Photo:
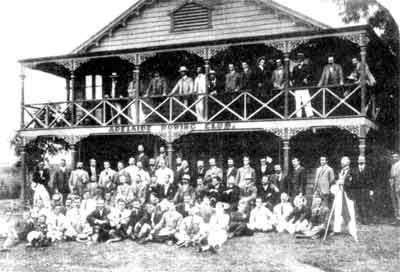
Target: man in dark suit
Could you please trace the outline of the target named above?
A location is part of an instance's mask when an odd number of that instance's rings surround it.
[[[271,210],[273,210],[273,208],[279,201],[279,196],[280,198],[279,192],[280,192],[278,187],[273,184],[270,179],[269,176],[265,175],[262,178],[261,184],[257,189],[257,197],[261,198],[263,203]]]
[[[280,191],[280,192],[284,192],[286,191],[285,188],[287,188],[286,177],[283,173],[282,170],[281,165],[278,164],[274,166],[274,168],[273,175],[272,173],[269,177],[270,182],[276,186]]]
[[[209,183],[208,186],[208,196],[212,202],[214,204],[220,201],[221,201],[222,195],[225,189],[225,187],[222,183],[222,179],[218,176],[212,176],[210,185]]]
[[[137,146],[138,151],[138,155],[135,158],[136,162],[139,162],[139,160],[142,164],[144,169],[147,170],[149,166],[149,157],[145,154],[145,150],[143,145],[141,144]]]
[[[227,186],[224,191],[222,191],[221,201],[229,204],[230,205],[230,209],[231,211],[235,211],[237,209],[240,198],[240,189],[236,184],[235,176],[230,176],[227,181]]]
[[[292,197],[294,198],[295,196],[300,195],[305,196],[306,192],[306,187],[307,183],[306,172],[305,168],[303,166],[302,167],[299,159],[295,157],[294,159],[293,157],[292,164],[293,168],[290,176],[288,182],[288,189],[287,193]]]
[[[352,191],[351,195],[355,201],[356,214],[358,215],[359,221],[363,224],[368,224],[371,219],[371,205],[370,194],[372,194],[373,179],[373,175],[371,170],[366,164],[366,160],[364,156],[359,156],[358,161],[358,167],[352,168],[352,178],[350,190]]]
[[[97,199],[96,204],[96,209],[88,215],[87,220],[89,224],[93,229],[92,241],[99,242],[105,241],[109,239],[110,223],[108,216],[109,216],[110,212],[106,207],[105,209],[105,203],[103,199]]]
[[[229,72],[226,74],[225,79],[225,92],[231,93],[232,92],[238,92],[241,88],[241,78],[240,74],[235,71],[235,67],[234,64],[230,63],[228,66]]]
[[[271,158],[267,156],[260,159],[260,164],[258,168],[256,170],[256,179],[257,186],[261,185],[261,181],[262,177],[266,175],[268,176],[272,174],[274,172],[272,164],[272,158]]]
[[[271,74],[271,70],[268,70],[266,66],[265,65],[265,59],[266,58],[262,57],[258,59],[258,64],[256,68],[255,75],[255,81],[257,89],[257,92],[259,96],[264,98],[269,97],[269,89],[271,88],[270,84]]]
[[[70,192],[69,187],[69,179],[71,172],[71,170],[66,167],[66,160],[62,158],[59,166],[55,172],[53,178],[53,192],[58,189],[58,192],[62,194],[63,198],[63,199],[64,204],[67,197],[67,196]]]
[[[175,186],[176,186],[181,183],[182,183],[184,175],[185,176],[189,176],[191,179],[191,172],[189,166],[189,164],[187,160],[182,160],[181,165],[181,167],[177,170],[175,175],[174,176],[175,180],[174,181]],[[193,183],[193,181],[189,180],[189,184],[192,185]]]
[[[236,180],[237,173],[237,169],[234,164],[234,160],[232,158],[228,158],[227,163],[228,168],[227,169],[224,176],[225,176],[225,183],[226,185],[230,177],[234,177]]]
[[[243,91],[252,92],[254,91],[254,87],[255,77],[253,72],[249,67],[248,63],[245,61],[243,61],[242,64],[241,83],[241,90]]]
[[[206,170],[204,166],[204,161],[200,160],[198,161],[197,162],[196,168],[193,172],[192,179],[192,181],[197,181],[200,177],[204,181]],[[196,184],[191,184],[195,187],[198,185]]]
[[[50,175],[49,170],[44,167],[45,166],[44,162],[39,162],[39,163],[36,170],[34,171],[33,176],[33,182],[41,184],[45,187],[48,193],[50,194],[50,190],[49,185]]]
[[[166,178],[165,181],[165,183],[160,186],[159,189],[160,190],[158,195],[160,199],[166,199],[170,201],[171,201],[174,199],[177,189],[177,188],[174,184],[170,182],[170,179]]]

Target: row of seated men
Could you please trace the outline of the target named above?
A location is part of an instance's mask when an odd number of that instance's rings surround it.
[[[61,193],[54,193],[51,199],[44,186],[33,182],[34,199],[33,206],[25,211],[22,219],[13,220],[9,212],[7,222],[8,228],[2,250],[9,250],[18,243],[26,241],[28,247],[39,247],[48,246],[59,241],[73,241],[89,243],[100,242],[110,243],[128,239],[136,241],[141,244],[152,242],[166,243],[170,245],[175,244],[179,247],[195,247],[200,251],[209,251],[218,252],[224,243],[229,239],[239,236],[250,236],[257,232],[287,232],[302,238],[318,238],[325,231],[329,209],[323,205],[320,197],[315,197],[314,206],[307,205],[306,197],[298,195],[291,203],[289,196],[285,193],[280,194],[280,200],[274,205],[269,202],[265,203],[261,197],[250,198],[246,196],[241,196],[236,207],[220,200],[215,199],[209,188],[209,194],[195,200],[191,194],[184,194],[182,199],[157,198],[156,193],[150,193],[149,199],[144,202],[138,198],[126,201],[121,194],[121,189],[105,193],[99,188],[93,196],[89,190],[85,190],[82,197],[75,193],[68,194],[64,205]],[[185,185],[185,179],[180,186],[180,191]],[[120,184],[121,188],[127,184]]]

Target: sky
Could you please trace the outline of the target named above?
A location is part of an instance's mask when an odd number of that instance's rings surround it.
[[[0,123],[2,127],[0,135],[0,165],[11,164],[16,161],[9,143],[19,126],[20,106],[20,66],[17,61],[26,58],[42,57],[69,53],[75,48],[136,2],[136,0],[103,1],[95,0],[14,0],[12,1],[0,1],[0,22],[2,37],[2,41],[0,53],[0,75],[2,92],[3,96],[0,100]],[[65,100],[65,80],[40,72],[27,69],[26,73],[25,88],[25,103],[35,103]],[[334,5],[332,0],[275,0],[280,3],[334,27],[344,26],[340,18],[338,8]],[[385,5],[399,17],[400,5],[395,3],[399,0],[381,0]]]

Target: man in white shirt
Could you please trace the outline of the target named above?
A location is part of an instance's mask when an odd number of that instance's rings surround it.
[[[170,168],[166,167],[166,163],[164,159],[160,159],[159,164],[159,169],[156,170],[155,174],[157,178],[157,180],[160,185],[164,185],[165,183],[166,178],[168,177],[170,185],[171,183],[172,185],[174,178],[174,174],[172,170]]]
[[[139,172],[139,169],[137,168],[135,158],[131,157],[128,162],[128,167],[125,168],[125,172],[126,172],[129,178],[129,184],[134,185],[135,180]]]
[[[258,198],[257,196],[255,204],[255,208],[251,211],[248,226],[248,228],[252,230],[261,232],[265,232],[273,230],[273,215],[271,211],[263,205],[262,200],[259,196]]]
[[[289,197],[286,193],[282,193],[281,196],[281,202],[274,207],[273,212],[275,218],[274,219],[275,223],[274,221],[275,228],[277,232],[282,232],[285,230],[285,226],[287,221],[287,217],[290,215],[293,210],[293,208],[292,204],[288,201]]]
[[[105,161],[104,164],[104,169],[100,174],[99,183],[99,187],[105,189],[106,191],[110,191],[114,189],[115,181],[114,179],[116,175],[116,171],[112,169],[111,169],[109,161]]]
[[[193,79],[187,76],[188,70],[185,66],[181,66],[179,70],[180,74],[181,74],[181,78],[177,83],[169,95],[174,95],[177,91],[178,95],[184,96],[192,94],[194,86]],[[188,99],[186,96],[183,100],[185,106],[188,106]]]
[[[147,185],[146,186],[150,184],[150,176],[148,172],[148,171],[145,170],[142,162],[140,161],[137,162],[138,174],[143,184]]]
[[[195,78],[194,85],[194,93],[197,94],[197,103],[195,106],[197,117],[197,121],[202,123],[205,119],[205,111],[204,113],[205,107],[205,94],[207,93],[206,86],[206,77],[204,73],[203,72],[203,68],[201,67],[197,67],[197,77]]]

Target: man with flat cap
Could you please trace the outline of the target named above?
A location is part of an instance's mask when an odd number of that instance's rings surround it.
[[[310,93],[308,88],[305,88],[311,83],[311,79],[312,75],[311,72],[311,68],[309,64],[305,62],[304,53],[300,52],[297,55],[297,64],[293,69],[291,82],[293,86],[299,88],[294,91],[295,95],[296,113],[297,117],[300,118],[302,117],[302,110],[303,112],[302,106],[303,106],[307,117],[313,117],[313,111],[312,109]]]
[[[170,95],[172,95],[176,93],[179,95],[186,96],[183,100],[183,101],[186,106],[189,104],[187,95],[189,95],[193,94],[194,84],[193,79],[187,75],[188,71],[188,70],[185,66],[181,66],[179,70],[180,74],[181,74],[181,78],[177,83],[171,92]]]

